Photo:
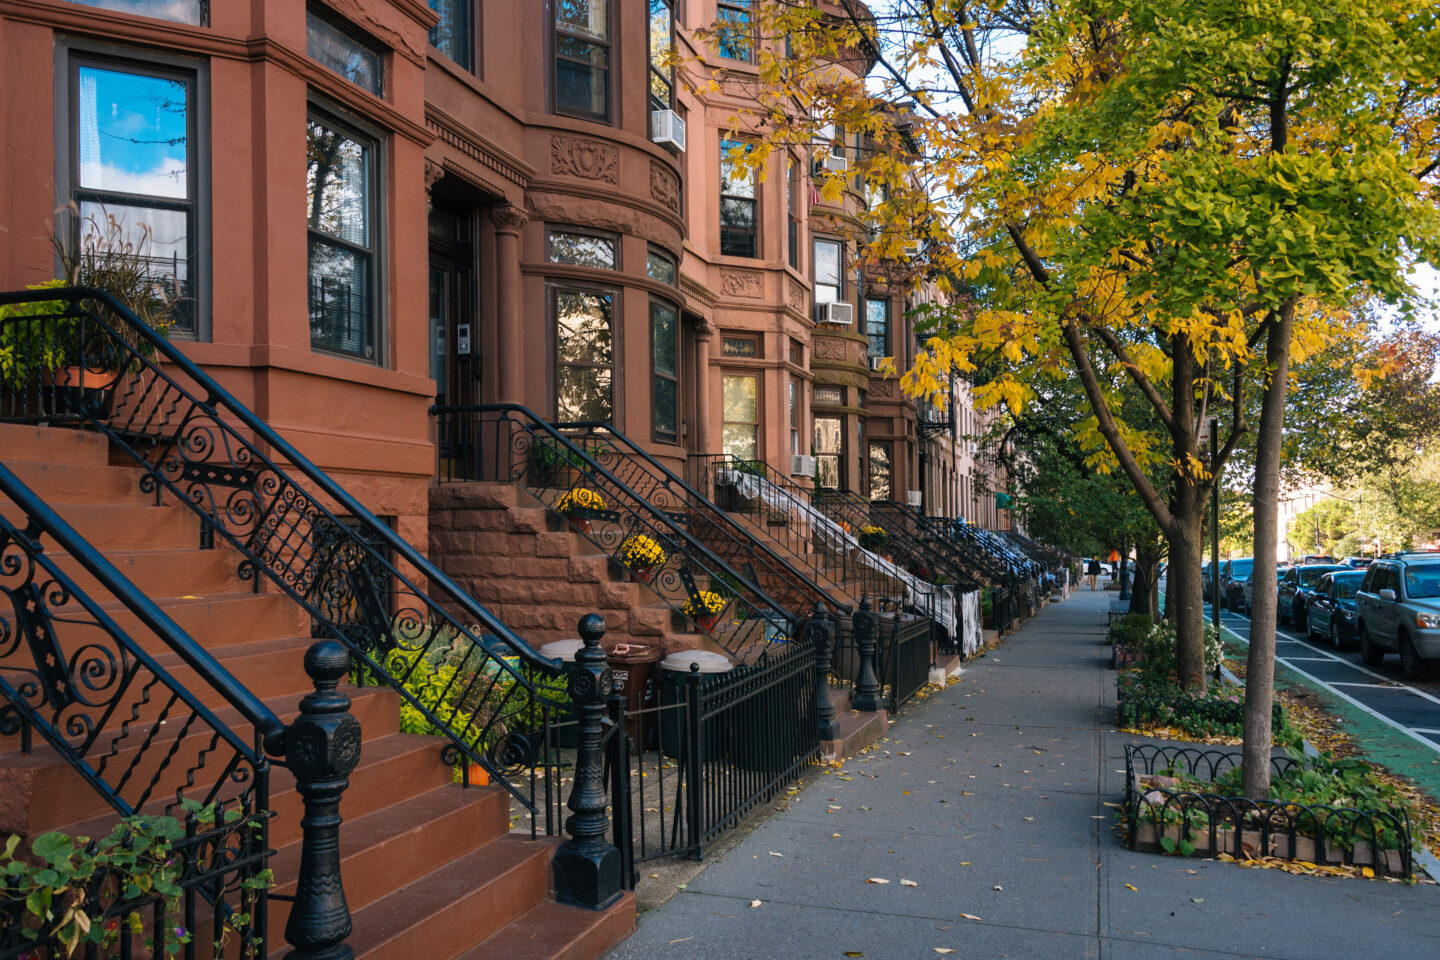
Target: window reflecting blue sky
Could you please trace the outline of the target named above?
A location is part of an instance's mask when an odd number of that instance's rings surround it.
[[[188,145],[186,84],[181,81],[83,65],[78,72],[78,119],[76,135],[79,159],[79,181],[82,188],[173,198],[186,198],[188,191],[187,165]]]

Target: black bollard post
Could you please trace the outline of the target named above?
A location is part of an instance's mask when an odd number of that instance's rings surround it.
[[[835,718],[833,703],[830,699],[828,678],[831,661],[830,631],[831,627],[823,602],[817,601],[811,618],[806,625],[816,649],[816,711],[819,739],[823,741],[838,739],[839,725]]]
[[[351,919],[340,873],[339,834],[339,803],[361,753],[361,727],[349,712],[350,698],[337,690],[338,683],[349,674],[351,655],[335,640],[321,640],[308,647],[303,666],[316,689],[301,700],[299,716],[285,731],[285,764],[293,774],[304,803],[301,860],[293,909],[286,923],[285,938],[294,948],[285,960],[351,960],[354,950],[344,942],[351,932]]]
[[[880,685],[875,669],[875,658],[878,617],[872,610],[870,598],[866,596],[861,599],[859,611],[852,618],[859,659],[858,673],[850,701],[852,709],[868,712],[878,711],[880,704]]]
[[[607,908],[622,896],[622,868],[620,851],[607,839],[608,823],[602,742],[602,720],[614,681],[599,643],[607,628],[602,617],[592,613],[579,620],[579,632],[584,645],[577,655],[569,679],[569,692],[579,719],[578,744],[573,784],[568,806],[572,813],[565,825],[569,837],[557,851],[553,862],[555,891],[558,902],[595,910]]]

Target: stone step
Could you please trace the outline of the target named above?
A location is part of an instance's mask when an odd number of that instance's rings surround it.
[[[615,904],[602,911],[584,910],[547,901],[533,908],[460,957],[459,960],[493,960],[498,957],[530,960],[587,960],[604,955],[635,930],[635,901],[633,893],[626,891]]]
[[[153,494],[142,492],[139,482],[144,475],[137,467],[92,462],[40,461],[13,459],[7,449],[2,461],[20,480],[52,505],[63,502],[80,503],[111,503],[137,505],[154,505]]]
[[[197,548],[200,544],[200,519],[179,505],[163,506],[99,503],[77,503],[60,500],[49,503],[61,517],[94,547],[103,553],[135,550]],[[19,527],[25,526],[25,517],[8,499],[0,498],[0,514]],[[53,550],[54,546],[46,537],[41,542]],[[40,495],[48,500],[50,493],[43,490]]]
[[[250,591],[250,585],[239,577],[238,566],[242,558],[238,553],[225,549],[204,550],[192,547],[180,549],[146,549],[127,551],[106,551],[105,558],[149,597],[177,597],[192,595],[232,594]],[[71,577],[81,589],[95,597],[100,591],[94,577],[75,559],[65,554],[54,558],[61,570]]]
[[[71,428],[0,423],[0,461],[13,468],[12,461],[23,461],[43,463],[68,463],[101,466],[109,463],[108,440],[103,435]]]

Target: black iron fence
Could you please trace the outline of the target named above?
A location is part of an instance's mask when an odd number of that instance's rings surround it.
[[[665,856],[701,857],[708,842],[740,823],[750,812],[773,797],[819,757],[820,737],[815,708],[818,679],[816,644],[797,641],[783,645],[762,663],[740,666],[721,674],[671,673],[654,682],[658,688],[643,709],[627,713],[620,698],[611,699],[611,726],[626,733],[613,741],[608,752],[615,840],[627,862],[626,874],[633,884],[635,864]]]
[[[1222,793],[1214,783],[1219,776],[1241,766],[1241,753],[1151,744],[1127,744],[1125,810],[1130,830],[1128,841],[1132,849],[1165,851],[1204,857],[1227,855],[1243,861],[1272,857],[1313,863],[1368,867],[1380,875],[1409,878],[1413,870],[1412,839],[1408,814],[1403,808],[1387,810],[1354,808],[1252,798]],[[1284,776],[1298,765],[1290,757],[1271,757],[1272,776]],[[1202,784],[1188,787],[1183,776]]]

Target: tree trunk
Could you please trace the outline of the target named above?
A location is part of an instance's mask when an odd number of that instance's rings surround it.
[[[1268,376],[1262,402],[1257,438],[1253,496],[1254,548],[1254,572],[1258,584],[1264,573],[1266,589],[1256,589],[1253,596],[1248,650],[1244,710],[1242,777],[1245,795],[1258,800],[1269,796],[1272,723],[1277,593],[1269,587],[1268,574],[1278,549],[1279,474],[1294,304],[1287,301],[1272,318],[1266,344],[1266,369]]]
[[[1163,546],[1158,543],[1150,542],[1136,545],[1136,559],[1134,564],[1135,578],[1132,588],[1130,611],[1134,613],[1144,613],[1158,622],[1159,618],[1157,599],[1158,582],[1157,571],[1159,562],[1163,554]]]
[[[1175,528],[1170,535],[1170,594],[1177,631],[1177,678],[1184,688],[1202,694],[1208,685],[1204,665],[1204,629],[1205,623],[1200,569],[1202,560],[1203,542],[1201,528],[1204,500],[1194,488],[1181,488],[1174,513]]]

